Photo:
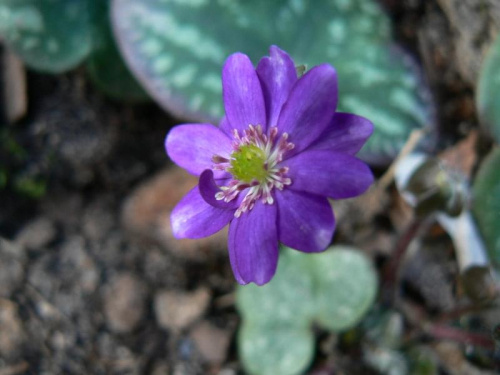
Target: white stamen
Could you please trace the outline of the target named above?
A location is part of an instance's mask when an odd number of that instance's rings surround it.
[[[249,183],[237,180],[233,178],[226,186],[221,186],[219,192],[214,196],[218,200],[223,200],[229,202],[237,198],[240,193],[246,191],[246,194],[235,213],[235,217],[239,217],[244,213],[250,211],[255,205],[256,201],[260,200],[265,204],[274,204],[274,199],[272,195],[273,187],[282,190],[286,186],[291,184],[291,179],[285,175],[289,172],[289,167],[278,167],[277,164],[281,162],[285,153],[296,146],[292,143],[287,141],[288,137],[288,133],[283,133],[278,140],[278,128],[272,127],[269,131],[269,136],[263,133],[261,125],[249,125],[248,129],[244,130],[241,137],[237,129],[233,129],[233,138],[232,147],[234,152],[239,151],[242,146],[248,145],[252,145],[256,146],[264,152],[265,158],[264,167],[268,173],[263,183],[256,180]],[[231,173],[231,161],[226,158],[219,155],[213,155],[212,160],[215,164],[212,169],[215,170],[222,170]]]

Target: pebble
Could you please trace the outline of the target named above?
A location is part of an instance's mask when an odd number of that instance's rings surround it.
[[[212,250],[225,251],[227,239],[227,231],[222,231],[209,237],[197,240],[185,239],[179,240],[174,237],[171,230],[170,215],[171,211],[187,192],[191,190],[197,183],[198,179],[177,167],[171,167],[164,170],[138,187],[127,199],[123,207],[122,216],[122,221],[126,229],[136,237],[139,236],[144,239],[154,241],[178,257],[191,260],[204,260]]]
[[[15,242],[29,250],[38,251],[47,246],[52,241],[55,239],[57,232],[53,221],[46,217],[41,216],[28,223],[17,235],[15,239]]]
[[[167,361],[159,361],[153,365],[153,367],[151,371],[151,375],[162,375],[169,374],[170,372],[170,368]]]
[[[21,348],[24,342],[25,334],[18,312],[18,307],[14,302],[4,299],[0,299],[0,358],[3,357],[7,359],[16,359],[22,352]]]
[[[190,293],[184,293],[166,290],[158,292],[154,299],[154,308],[157,321],[160,326],[165,329],[181,330],[189,326],[201,317],[206,310],[210,301],[211,296],[209,290],[205,288],[200,288],[195,291]]]
[[[220,364],[224,362],[226,358],[231,338],[230,332],[216,327],[209,322],[203,321],[192,329],[190,336],[203,359],[211,364]]]
[[[85,208],[85,211],[82,220],[82,227],[84,235],[93,241],[100,242],[104,241],[112,230],[115,223],[115,218],[113,214],[113,208],[111,204],[111,199],[104,197],[105,198],[98,199],[89,206]]]
[[[131,273],[122,273],[117,276],[110,284],[105,287],[104,298],[104,310],[107,324],[110,329],[117,333],[125,333],[133,331],[139,325],[143,318],[146,310],[147,291],[147,287],[144,282],[139,279]]]
[[[9,298],[12,294],[22,283],[24,276],[24,268],[23,264],[24,258],[24,254],[23,249],[15,244],[0,237],[0,297],[5,298]]]
[[[63,271],[61,276],[72,283],[77,285],[78,289],[87,294],[95,291],[98,286],[99,280],[99,274],[95,263],[91,256],[88,253],[86,242],[84,238],[77,235],[75,235],[68,238],[68,240],[63,243],[60,250],[59,259],[61,263],[61,267]]]

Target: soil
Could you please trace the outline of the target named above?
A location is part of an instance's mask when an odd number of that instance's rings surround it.
[[[19,153],[0,151],[0,156],[15,180],[36,182],[42,193],[9,183],[0,193],[0,374],[215,374],[226,375],[243,373],[236,351],[236,336],[239,320],[234,304],[234,281],[225,250],[225,233],[203,241],[176,242],[169,229],[168,214],[177,201],[196,181],[172,166],[164,152],[163,141],[169,128],[182,120],[171,117],[153,103],[126,103],[113,101],[99,92],[88,81],[83,69],[55,76],[28,72],[28,107],[26,117],[0,129],[19,146]],[[482,57],[500,24],[500,12],[494,0],[489,3],[491,13],[477,12],[474,0],[382,0],[393,21],[396,39],[421,65],[436,102],[440,148],[452,145],[479,127],[474,106],[474,84]],[[368,197],[335,206],[339,224],[337,240],[348,239],[369,254],[381,270],[387,264],[396,242],[411,219],[411,213],[391,186],[376,205]],[[422,302],[431,313],[445,312],[456,307],[458,293],[455,289],[457,272],[452,252],[448,250],[446,257],[438,259],[427,253],[404,271],[405,288],[414,301]],[[355,347],[332,341],[332,336],[320,331],[317,357],[310,370],[311,374],[377,374],[361,361]],[[492,143],[484,139],[478,153],[484,155]],[[457,374],[455,367],[442,365],[442,374]],[[449,242],[441,232],[437,235],[449,249]],[[436,349],[436,353],[453,351],[453,347]],[[427,269],[429,277],[422,276],[421,269]]]

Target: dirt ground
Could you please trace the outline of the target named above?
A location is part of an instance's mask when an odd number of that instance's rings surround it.
[[[133,104],[113,101],[100,93],[88,82],[82,69],[63,75],[54,76],[27,72],[28,113],[21,120],[6,126],[6,133],[21,149],[15,156],[0,154],[20,177],[37,180],[46,191],[35,199],[10,187],[0,191],[0,375],[31,374],[212,374],[228,375],[243,373],[237,354],[235,338],[239,320],[234,304],[234,282],[225,248],[225,233],[201,241],[178,241],[173,239],[168,224],[168,214],[180,197],[197,181],[171,165],[163,150],[164,137],[170,127],[183,120],[172,118],[153,103]],[[482,57],[500,26],[500,4],[495,0],[383,0],[384,4],[393,20],[396,39],[421,65],[435,99],[440,148],[453,145],[479,127],[474,105],[474,87]],[[337,240],[348,239],[369,254],[382,270],[412,215],[390,186],[377,206],[366,197],[336,206],[339,225]],[[423,254],[404,270],[405,288],[434,314],[444,313],[456,307],[457,297],[454,280],[457,272],[452,254],[438,259],[433,254]],[[328,334],[318,331],[318,355],[310,370],[310,374],[378,374],[363,362],[355,348],[346,349]],[[484,374],[480,372],[459,372],[455,367],[442,365],[442,374]],[[436,349],[437,354],[445,352],[442,362],[458,352],[446,347]],[[444,235],[433,233],[445,246],[450,246]],[[485,139],[479,159],[492,143]]]

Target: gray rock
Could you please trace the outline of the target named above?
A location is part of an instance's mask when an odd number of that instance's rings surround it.
[[[165,375],[170,373],[170,368],[169,364],[165,361],[158,361],[158,362],[154,364],[151,373],[151,375]]]
[[[160,292],[155,295],[154,304],[155,315],[159,325],[164,329],[180,330],[186,328],[200,318],[207,308],[210,300],[210,293],[208,289],[204,288],[200,288],[195,291],[190,293],[184,293],[166,290]]]
[[[72,236],[62,245],[60,254],[61,270],[64,280],[71,280],[71,282],[76,288],[81,290],[85,294],[93,292],[97,287],[99,279],[98,271],[94,261],[88,253],[84,238],[79,236]]]
[[[0,358],[2,357],[13,360],[19,358],[22,352],[21,348],[25,339],[25,333],[18,312],[18,307],[14,302],[4,299],[0,299]]]
[[[23,249],[11,242],[0,238],[0,297],[9,298],[12,294],[21,284],[24,278],[24,260],[25,258]]]
[[[106,286],[104,297],[104,311],[108,327],[113,331],[119,333],[125,333],[133,331],[140,323],[144,316],[146,306],[147,292],[147,287],[143,282],[131,273],[122,273],[117,276],[110,284]]]
[[[93,241],[103,241],[112,229],[115,223],[115,218],[112,213],[112,209],[110,199],[103,198],[105,199],[98,199],[88,207],[86,207],[83,217],[82,229],[84,234]]]
[[[40,250],[49,244],[56,236],[57,232],[53,221],[46,217],[41,216],[35,219],[27,224],[16,236],[15,242],[29,250]]]
[[[194,327],[191,332],[190,336],[194,342],[196,347],[204,360],[211,364],[220,364],[224,362],[226,358],[228,349],[230,343],[231,335],[229,331],[220,329],[216,327],[208,322],[204,321]]]

